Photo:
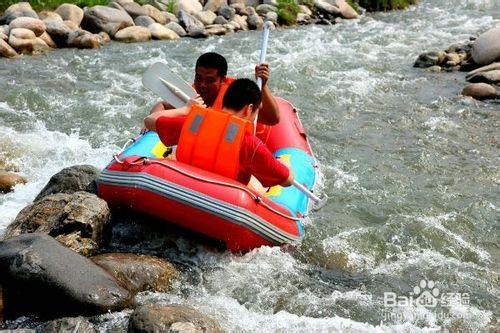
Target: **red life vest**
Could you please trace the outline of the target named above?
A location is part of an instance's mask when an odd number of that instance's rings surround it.
[[[229,86],[232,82],[236,80],[235,78],[225,76],[224,81],[223,81],[220,88],[217,96],[212,106],[210,106],[214,109],[218,110],[222,110],[222,105],[224,96]]]
[[[228,113],[213,109],[209,109],[196,105],[192,107],[182,128],[176,152],[176,158],[180,161],[208,171],[216,173],[233,179],[237,179],[239,168],[240,151],[242,142],[246,133],[253,134],[253,124],[247,120],[241,118]]]

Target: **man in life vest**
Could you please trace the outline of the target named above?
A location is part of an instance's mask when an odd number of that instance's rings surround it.
[[[227,76],[227,71],[228,67],[226,59],[220,54],[213,52],[208,52],[200,56],[197,61],[195,68],[195,76],[193,86],[196,91],[201,97],[205,105],[212,108],[222,110],[222,102],[225,94],[229,86],[235,79]],[[262,104],[258,116],[258,123],[266,125],[276,125],[279,121],[279,108],[267,84],[270,74],[269,64],[260,64],[255,67],[255,76],[262,79]],[[152,108],[151,113],[167,109],[172,109],[171,105],[165,101],[161,101]]]
[[[159,111],[151,114],[143,120],[146,128],[157,132],[163,144],[169,146],[177,144],[176,158],[180,161],[239,181],[246,185],[249,181],[252,175],[260,181],[262,185],[267,187],[276,185],[289,186],[293,180],[293,176],[287,167],[275,158],[266,146],[253,133],[253,122],[261,103],[261,93],[257,85],[250,79],[237,79],[229,85],[222,102],[222,110],[204,107],[203,102],[200,96],[193,98],[182,108]]]

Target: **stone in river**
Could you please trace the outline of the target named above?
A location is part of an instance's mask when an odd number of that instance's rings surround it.
[[[176,22],[171,22],[167,24],[166,23],[165,27],[172,30],[173,31],[178,35],[181,37],[183,37],[187,35],[186,31],[184,29],[181,25]]]
[[[98,5],[87,9],[84,12],[84,18],[82,22],[82,28],[91,32],[98,33],[104,31],[111,36],[114,36],[116,32],[124,28],[129,27],[134,25],[133,19],[124,11],[113,8]]]
[[[496,69],[498,70],[493,70],[489,71],[481,72],[478,73],[468,77],[467,80],[468,81],[472,83],[481,83],[496,84],[500,84],[500,69]]]
[[[84,11],[79,7],[73,4],[70,4],[66,3],[61,5],[57,8],[55,12],[60,15],[63,20],[69,20],[73,22],[78,26],[80,25],[83,19],[84,15]]]
[[[482,34],[476,39],[472,47],[472,57],[474,61],[478,64],[482,66],[487,65],[497,60],[500,60],[500,27],[495,27]]]
[[[0,39],[0,56],[3,57],[10,58],[14,58],[19,56],[15,50],[5,41],[2,39]],[[1,174],[0,177],[0,192],[7,192],[11,191],[12,187],[10,184],[6,186],[6,184],[3,184],[3,180]]]
[[[461,95],[473,97],[475,99],[480,100],[495,99],[499,97],[499,95],[494,86],[484,83],[474,83],[466,85],[462,91]]]
[[[445,57],[445,53],[443,52],[425,52],[427,53],[420,54],[413,66],[414,67],[421,68],[425,68],[437,65],[439,65],[444,61]]]
[[[14,187],[18,184],[23,184],[27,181],[22,177],[14,173],[2,171],[0,171],[0,193],[4,193],[12,191]],[[8,58],[16,57],[17,53],[7,43],[0,39],[0,53],[1,55],[5,54],[5,57],[10,57]],[[6,51],[2,51],[3,48]]]

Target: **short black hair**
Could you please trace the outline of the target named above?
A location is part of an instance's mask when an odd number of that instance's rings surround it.
[[[235,110],[240,110],[247,105],[252,104],[254,107],[253,111],[256,111],[261,102],[261,92],[259,88],[255,82],[249,79],[245,78],[240,78],[231,83],[226,92],[223,99],[223,107]]]
[[[228,65],[226,59],[221,55],[217,53],[213,52],[208,52],[201,55],[197,60],[195,68],[201,67],[217,69],[219,76],[225,77],[227,73]]]

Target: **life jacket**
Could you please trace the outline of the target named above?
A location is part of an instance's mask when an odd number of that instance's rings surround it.
[[[223,81],[220,88],[217,96],[212,106],[210,106],[214,109],[218,110],[222,110],[222,105],[224,96],[229,86],[232,82],[236,80],[235,78],[225,76],[224,81]]]
[[[177,160],[199,168],[219,174],[233,179],[237,179],[239,171],[239,167],[240,151],[243,140],[246,133],[253,134],[253,124],[249,121],[233,115],[229,113],[216,110],[212,108],[208,109],[195,104],[191,109],[182,128],[176,152],[176,156]]]

